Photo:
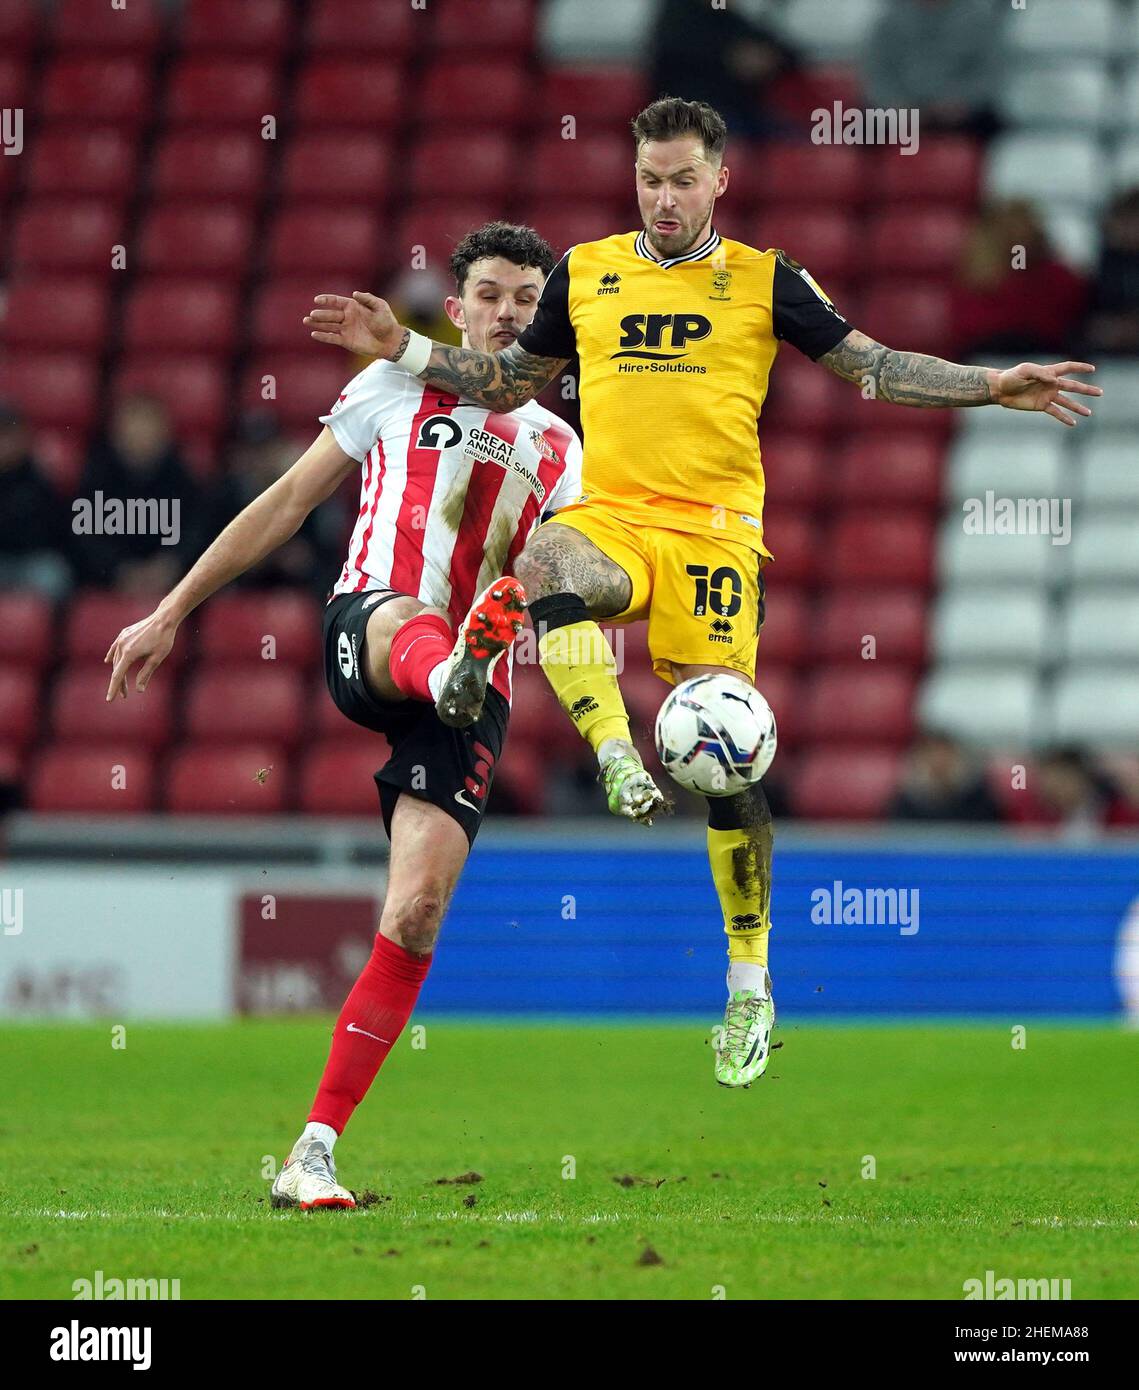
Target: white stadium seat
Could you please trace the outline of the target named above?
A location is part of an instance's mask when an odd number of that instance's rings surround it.
[[[1040,666],[1047,660],[1055,630],[1053,608],[1038,589],[995,590],[967,587],[947,590],[938,601],[932,625],[933,646],[938,662],[944,665],[988,661],[1006,664],[1021,663],[1027,666]]]
[[[1118,44],[1124,37],[1120,9],[1110,0],[1031,0],[1025,7],[1012,10],[1006,29],[1014,60],[1021,55],[1053,55],[1060,61],[1086,55],[1109,56],[1115,52]]]
[[[1043,703],[1042,732],[1048,741],[1059,744],[1071,743],[1102,747],[1114,746],[1133,749],[1139,733],[1139,674],[1106,667],[1069,669],[1059,676]]]
[[[793,45],[805,50],[815,58],[846,58],[857,57],[883,10],[883,0],[843,0],[840,5],[831,0],[790,0],[781,23],[781,31]]]
[[[1139,134],[1139,69],[1133,69],[1125,75],[1121,93],[1119,119],[1124,128]]]
[[[949,514],[942,522],[939,540],[939,572],[942,584],[967,588],[972,585],[1038,586],[1045,588],[1058,585],[1066,577],[1068,561],[1064,551],[1072,547],[1054,546],[1047,535],[1009,535],[967,534],[963,528],[963,513]]]
[[[1114,359],[1097,364],[1095,375],[1083,378],[1104,390],[1104,397],[1087,401],[1093,411],[1096,430],[1132,428],[1139,426],[1139,359]]]
[[[1079,63],[1064,62],[1039,65],[1024,64],[1013,73],[998,97],[998,108],[1011,124],[1034,128],[1057,127],[1095,131],[1118,120],[1119,95],[1103,61],[1084,61]]]
[[[1038,721],[1039,699],[1037,679],[1025,668],[1003,669],[981,665],[955,666],[936,669],[924,682],[919,698],[920,720],[923,726],[947,731],[965,742],[988,747],[1021,746],[1032,740]]]
[[[1044,203],[1051,201],[1085,207],[1098,207],[1106,197],[1107,180],[1098,140],[1093,137],[1076,135],[1005,134],[993,142],[986,168],[986,192],[992,198],[1025,198]]]
[[[1011,434],[998,439],[967,436],[959,440],[951,454],[949,470],[951,495],[958,504],[968,497],[983,497],[986,490],[993,490],[998,496],[1034,498],[1071,496],[1073,484],[1066,441],[1057,429],[1049,436]]]
[[[1139,531],[1134,514],[1104,516],[1097,512],[1084,515],[1077,514],[1073,526],[1070,561],[1070,576],[1073,583],[1125,581],[1139,584]]]
[[[1117,509],[1134,508],[1136,524],[1139,529],[1139,444],[1134,433],[1126,431],[1103,432],[1097,429],[1082,450],[1080,456],[1081,471],[1080,497],[1083,508]]]
[[[657,9],[656,0],[550,0],[540,13],[540,47],[547,60],[557,64],[583,60],[617,63],[641,63],[645,58]]]
[[[1099,258],[1103,234],[1098,220],[1080,209],[1049,206],[1041,210],[1049,239],[1058,255],[1066,264],[1085,272],[1094,271]]]
[[[1060,622],[1060,648],[1067,663],[1089,665],[1124,662],[1134,666],[1139,657],[1139,587],[1128,589],[1077,589],[1070,594]],[[1139,745],[1139,728],[1135,740]]]
[[[1116,191],[1121,192],[1139,185],[1139,135],[1132,134],[1120,144],[1111,163],[1111,178],[1112,186]]]

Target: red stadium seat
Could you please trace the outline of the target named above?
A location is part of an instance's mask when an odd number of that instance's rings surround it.
[[[373,747],[381,735],[347,718],[333,702],[323,677],[319,677],[309,686],[308,723],[306,727],[306,738],[341,745],[348,743]]]
[[[319,292],[311,276],[294,280],[272,281],[263,287],[253,303],[251,341],[255,352],[262,353],[275,350],[294,351],[309,341],[302,319],[312,306],[314,293]]]
[[[159,41],[161,29],[161,9],[156,0],[130,0],[130,4],[110,5],[92,4],[90,0],[61,0],[52,23],[51,36],[56,47],[146,55],[152,53]],[[0,25],[0,43],[3,43],[3,31]]]
[[[224,366],[213,357],[180,355],[166,358],[142,353],[122,359],[114,380],[113,393],[116,400],[136,392],[154,395],[165,402],[171,414],[175,430],[201,438],[215,436],[224,423],[230,408],[227,373]]]
[[[0,52],[16,56],[24,54],[35,45],[39,32],[42,10],[35,0],[8,0],[0,9]]]
[[[886,813],[900,776],[900,756],[894,749],[851,747],[813,750],[805,755],[799,764],[791,789],[791,805],[796,817],[806,819],[872,820],[882,818]]]
[[[26,759],[26,750],[13,744],[0,743],[0,787],[6,786],[19,788],[23,782]]]
[[[317,602],[307,594],[285,590],[267,590],[262,592],[228,591],[215,596],[201,611],[199,652],[202,659],[222,665],[242,663],[255,669],[308,668],[316,663],[320,655],[321,615]]]
[[[124,199],[131,191],[135,168],[136,144],[124,130],[112,128],[87,130],[50,128],[42,131],[32,146],[26,191],[37,195],[98,196],[108,199]]]
[[[518,743],[541,760],[574,761],[583,745],[572,723],[564,713],[548,682],[537,666],[530,664],[523,665],[516,662],[513,671],[513,694],[508,741]],[[619,670],[619,679],[623,684],[626,672]]]
[[[6,667],[18,667],[39,671],[46,662],[54,644],[53,605],[43,594],[33,590],[0,590],[0,659]]]
[[[925,660],[927,620],[924,596],[906,588],[864,592],[841,589],[828,594],[822,601],[817,620],[808,636],[814,659],[836,664],[844,662],[866,666],[871,660],[893,667],[919,668]],[[874,639],[873,649],[866,645],[867,636]]]
[[[910,740],[914,727],[912,710],[916,678],[912,671],[868,661],[858,666],[845,665],[817,670],[806,683],[804,692],[803,735],[811,743],[855,742],[860,740],[887,745],[904,745]]]
[[[192,58],[185,60],[174,69],[167,83],[167,118],[174,124],[192,125],[198,132],[214,127],[235,126],[259,130],[262,117],[279,112],[278,72],[272,64],[256,59]]]
[[[894,208],[881,213],[871,221],[862,251],[868,272],[887,278],[900,275],[953,277],[964,245],[968,226],[968,216],[957,208],[926,207]]]
[[[779,584],[809,584],[814,582],[821,559],[818,527],[804,513],[765,507],[763,542],[775,557],[775,565],[765,577],[775,577]]]
[[[844,392],[854,389],[789,345],[782,349],[772,369],[768,394],[762,409],[763,430],[772,427],[788,430],[803,426],[824,430],[837,418]]]
[[[86,430],[94,422],[98,401],[98,366],[89,355],[34,353],[23,350],[0,359],[0,398],[14,402],[34,425],[63,426]]]
[[[937,510],[941,502],[944,450],[936,439],[919,435],[899,434],[863,433],[847,440],[831,465],[832,499],[846,505],[917,506]]]
[[[784,203],[756,216],[756,229],[751,243],[761,249],[778,248],[807,269],[825,291],[833,297],[835,284],[852,278],[861,268],[864,250],[854,219],[841,210],[811,209],[790,209]]]
[[[138,127],[151,111],[152,75],[148,62],[138,57],[80,57],[64,56],[55,60],[48,69],[43,83],[40,101],[40,117],[49,121],[69,120],[86,127],[95,118],[102,126]]]
[[[831,204],[842,211],[862,202],[867,198],[867,160],[863,149],[852,146],[772,143],[764,146],[760,158],[762,173],[762,197],[759,216],[784,216],[782,210],[776,212],[778,204]]]
[[[543,116],[543,130],[560,133],[559,124],[565,116],[572,116],[579,127],[594,125],[610,129],[624,130],[633,114],[643,108],[649,98],[648,82],[641,71],[632,67],[599,65],[575,67],[556,67],[549,69],[540,85],[538,96]],[[631,156],[633,148],[631,134],[627,145]]]
[[[426,124],[447,126],[457,143],[456,129],[482,126],[500,130],[521,124],[531,114],[534,97],[532,76],[515,62],[454,60],[443,58],[426,69],[417,98],[417,113]]]
[[[652,747],[656,716],[671,686],[649,669],[627,669],[620,678],[620,687],[630,719],[631,728],[636,741]]]
[[[229,353],[234,349],[238,301],[231,288],[206,281],[165,278],[148,278],[136,283],[126,303],[123,345],[128,352],[162,351],[175,345],[180,353],[213,352]]]
[[[6,55],[0,58],[0,102],[5,107],[12,108],[23,107],[25,103],[24,99],[29,75],[28,66],[9,56],[9,50],[0,44],[0,50]],[[13,166],[22,163],[17,157],[4,156],[5,161]]]
[[[292,15],[284,0],[243,0],[236,6],[232,0],[186,0],[179,37],[184,50],[201,52],[214,51],[228,55],[241,51],[259,54],[275,54],[285,47],[290,32]],[[350,42],[350,35],[345,35],[346,42]]]
[[[550,780],[548,768],[535,758],[531,749],[509,737],[496,766],[490,798],[492,812],[508,806],[520,814],[533,817],[545,814],[548,806]]]
[[[413,149],[409,158],[411,195],[420,199],[443,195],[452,200],[468,196],[502,201],[508,197],[517,172],[512,142],[498,131],[460,135],[454,133],[425,137]]]
[[[300,201],[315,197],[346,203],[358,202],[374,206],[386,202],[392,195],[389,179],[391,148],[384,138],[370,134],[344,132],[336,134],[305,135],[293,141],[286,150],[281,190],[282,196]]]
[[[354,130],[385,131],[399,125],[403,114],[403,70],[397,62],[339,59],[313,61],[300,72],[295,99],[295,111],[300,128],[308,133],[331,127],[347,127]]]
[[[764,428],[760,439],[767,497],[778,506],[792,507],[798,510],[811,510],[821,503],[826,492],[827,475],[831,468],[830,449],[810,434],[784,433]]]
[[[947,287],[923,282],[901,283],[894,279],[876,282],[870,289],[863,302],[859,327],[863,332],[894,349],[912,349],[934,354],[948,350],[951,324],[950,293]]]
[[[983,146],[969,137],[949,135],[927,135],[922,138],[917,155],[903,155],[900,150],[885,150],[881,159],[876,162],[870,196],[874,204],[890,201],[914,203],[941,202],[958,208],[971,206],[976,201],[983,158]]]
[[[0,342],[15,347],[35,348],[46,340],[61,349],[73,349],[96,353],[101,351],[106,340],[110,291],[104,280],[50,277],[42,279],[18,280],[10,284],[6,298],[0,305]]]
[[[785,667],[797,667],[806,660],[810,651],[813,631],[813,605],[801,590],[778,585],[774,593],[767,596],[765,621],[760,634],[760,666],[770,663]]]
[[[435,14],[429,40],[432,51],[458,51],[469,53],[485,50],[497,54],[514,52],[519,63],[530,49],[534,38],[534,8],[524,0],[481,0],[477,6],[469,4],[469,0],[437,0],[429,7]]]
[[[40,754],[33,764],[29,781],[29,806],[33,811],[61,814],[137,814],[153,809],[154,769],[151,753],[144,748],[113,743],[96,745],[81,743],[51,746]]]
[[[273,222],[269,240],[268,267],[275,274],[292,274],[304,271],[318,274],[323,282],[319,288],[329,288],[329,277],[336,276],[366,280],[377,274],[387,255],[383,235],[384,229],[376,210],[342,205],[313,207],[307,206],[282,210]]]
[[[153,169],[152,194],[163,201],[181,198],[212,199],[252,203],[259,198],[264,181],[269,144],[256,134],[237,130],[207,132],[175,131],[158,146]]]
[[[304,726],[304,693],[300,675],[291,669],[263,661],[259,667],[244,666],[234,669],[203,669],[192,682],[186,699],[186,729],[188,736],[219,743],[265,740],[282,745],[291,745],[299,740]]]
[[[763,648],[764,639],[761,635],[755,683],[772,710],[776,720],[778,749],[785,750],[795,747],[799,741],[800,706],[799,693],[803,682],[790,668],[768,663]]]
[[[911,511],[860,511],[849,513],[836,520],[822,544],[821,556],[825,572],[831,584],[865,588],[892,585],[913,585],[927,590],[932,580],[934,552],[934,522],[926,513]]]
[[[542,138],[528,154],[527,196],[575,201],[580,190],[588,188],[590,200],[626,200],[632,205],[634,182],[634,160],[631,140],[619,135],[586,133],[568,141],[555,133]]]
[[[308,353],[292,354],[276,353],[261,357],[248,368],[242,383],[241,402],[247,409],[265,408],[263,380],[268,375],[273,377],[275,393],[273,406],[283,423],[315,436],[320,432],[319,417],[328,413],[356,369],[346,354],[312,344]]]
[[[45,475],[62,496],[73,496],[77,489],[86,459],[88,440],[86,431],[48,425],[37,429],[34,434],[34,452]]]
[[[630,216],[622,206],[616,203],[597,202],[592,199],[575,204],[563,197],[546,199],[529,205],[520,219],[532,226],[548,241],[559,256],[578,244],[607,237],[627,228]]]
[[[472,199],[458,202],[419,204],[410,208],[400,222],[394,241],[402,257],[408,257],[404,264],[409,264],[414,247],[423,247],[427,266],[447,275],[450,258],[455,246],[469,231],[504,215],[504,208],[491,202],[481,202]]]
[[[422,10],[412,10],[410,4],[377,4],[375,0],[313,0],[309,6],[305,48],[310,53],[332,53],[339,59],[344,56],[346,43],[354,55],[388,59],[405,55],[418,43],[426,43],[426,27],[431,21],[431,16]]]
[[[37,729],[39,714],[39,678],[36,672],[26,669],[0,669],[0,742],[22,746],[32,741]]]
[[[140,258],[143,268],[149,271],[180,274],[197,273],[237,279],[244,275],[253,244],[253,220],[247,209],[221,205],[201,207],[176,203],[152,205],[142,228]]]
[[[148,615],[162,598],[161,594],[134,596],[99,590],[85,590],[74,593],[63,606],[63,650],[67,661],[77,665],[101,663],[121,630]],[[187,638],[180,635],[155,678],[160,679],[167,670],[177,669],[184,661],[187,651]]]
[[[123,243],[124,220],[121,207],[105,201],[91,200],[64,200],[52,199],[26,201],[16,221],[12,251],[12,265],[22,270],[81,271],[110,272],[113,247]]]
[[[281,749],[263,742],[220,747],[213,743],[186,744],[178,749],[168,764],[166,783],[166,808],[174,813],[206,815],[227,814],[275,814],[286,808],[289,800],[289,770]]]
[[[390,750],[384,736],[375,732],[369,744],[333,742],[318,745],[307,753],[300,774],[298,809],[304,814],[354,816],[375,816],[379,809],[378,791],[374,775],[388,759]]]
[[[145,692],[137,692],[132,681],[127,699],[105,700],[111,669],[106,664],[69,667],[56,684],[51,703],[51,727],[58,741],[95,741],[126,747],[141,745],[153,748],[165,743],[171,735],[173,682],[154,681]]]

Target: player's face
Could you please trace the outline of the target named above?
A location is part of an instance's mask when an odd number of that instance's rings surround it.
[[[452,321],[463,330],[463,346],[486,352],[499,352],[510,346],[533,319],[544,280],[543,272],[535,267],[523,267],[501,257],[489,257],[471,264],[461,298],[452,296],[445,301],[445,308]]]
[[[647,238],[655,251],[663,258],[682,255],[701,243],[709,233],[715,201],[727,188],[728,170],[705,152],[703,142],[697,137],[686,136],[664,141],[646,141],[640,146],[636,163],[636,182],[639,207]]]

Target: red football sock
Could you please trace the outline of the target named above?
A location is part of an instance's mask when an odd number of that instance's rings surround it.
[[[434,703],[435,699],[428,686],[427,679],[434,667],[449,657],[455,643],[455,633],[444,619],[434,614],[422,613],[401,624],[392,638],[389,655],[389,670],[395,684],[407,697]]]
[[[372,953],[348,997],[335,1025],[331,1051],[307,1121],[328,1124],[341,1133],[357,1105],[362,1100],[391,1049],[409,1019],[430,966],[432,955],[414,955],[377,933]]]

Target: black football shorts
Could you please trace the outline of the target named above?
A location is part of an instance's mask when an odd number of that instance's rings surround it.
[[[504,744],[509,716],[509,704],[499,692],[490,687],[482,715],[468,728],[454,729],[441,722],[432,704],[413,700],[391,702],[378,699],[366,685],[364,652],[367,620],[375,607],[399,595],[387,590],[334,596],[326,607],[322,626],[326,682],[334,703],[351,721],[383,734],[389,742],[392,756],[375,774],[385,828],[390,838],[392,813],[401,791],[435,804],[461,824],[472,845],[482,821],[493,777]]]

